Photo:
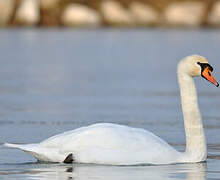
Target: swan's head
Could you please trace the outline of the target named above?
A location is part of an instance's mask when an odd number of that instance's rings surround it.
[[[217,81],[214,78],[212,74],[213,69],[211,65],[209,65],[208,60],[205,58],[201,56],[197,55],[194,55],[186,57],[181,61],[180,62],[178,66],[178,73],[186,73],[191,76],[193,77],[197,76],[201,76],[218,87],[219,85]]]

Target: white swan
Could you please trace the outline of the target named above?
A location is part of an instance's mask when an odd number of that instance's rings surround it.
[[[80,163],[90,163],[116,165],[156,164],[187,163],[206,161],[207,155],[206,141],[197,101],[196,89],[194,85],[193,76],[201,76],[203,77],[217,86],[218,84],[213,77],[211,71],[213,70],[204,57],[196,55],[192,55],[181,60],[178,66],[178,77],[180,88],[186,138],[186,148],[185,152],[179,152],[164,141],[150,132],[143,129],[129,127],[121,125],[104,123],[96,124],[89,126],[62,133],[45,140],[37,144],[30,144],[22,145],[5,143],[4,146],[20,149],[32,155],[40,161],[53,162],[62,162],[69,163],[73,162]]]

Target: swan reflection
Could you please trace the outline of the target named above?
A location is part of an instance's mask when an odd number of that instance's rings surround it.
[[[152,166],[109,166],[82,164],[76,164],[67,166],[65,165],[59,165],[55,164],[47,165],[42,165],[45,167],[31,169],[31,173],[26,174],[27,179],[32,179],[51,180],[58,179],[67,180],[71,179],[78,180],[87,180],[91,179],[95,180],[98,179],[113,180],[117,179],[124,180],[136,180],[134,179],[143,180],[149,179],[164,180],[164,179],[171,180],[183,179],[190,180],[206,180],[206,163],[198,163],[196,164],[182,164],[174,165]]]

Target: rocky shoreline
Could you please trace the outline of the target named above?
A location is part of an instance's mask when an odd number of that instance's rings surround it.
[[[0,27],[34,26],[51,26],[86,27],[114,26],[129,27],[160,26],[177,27],[202,27],[206,26],[211,27],[220,27],[220,0],[190,0],[159,0],[155,1],[151,0],[0,0]]]

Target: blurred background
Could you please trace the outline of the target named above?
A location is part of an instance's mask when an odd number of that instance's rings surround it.
[[[0,0],[0,145],[5,142],[18,143],[32,143],[39,142],[55,134],[96,123],[104,122],[122,124],[147,129],[159,136],[180,151],[185,151],[185,136],[176,71],[177,64],[183,57],[193,54],[199,54],[206,57],[214,68],[213,74],[217,81],[220,81],[220,55],[219,51],[220,43],[220,0]],[[40,164],[32,157],[20,151],[0,147],[0,179],[56,179],[103,179],[147,179],[156,177],[152,179],[188,179],[199,180],[212,179],[219,179],[220,155],[220,90],[201,78],[195,78],[199,98],[199,103],[208,143],[208,157],[207,166],[203,164],[175,166],[163,166],[159,168],[155,166],[123,167],[114,167],[110,166],[106,169],[90,165],[83,167],[76,165],[76,170],[74,176],[63,164]]]
[[[215,27],[220,27],[220,0],[0,0],[0,26],[5,27],[28,26],[34,26],[39,27],[43,26],[48,27],[48,26],[63,27],[68,26],[72,27],[85,26],[89,27],[127,26],[133,27],[144,26],[163,26],[202,27],[210,26]]]

